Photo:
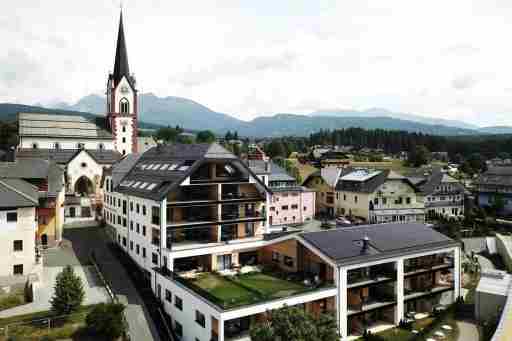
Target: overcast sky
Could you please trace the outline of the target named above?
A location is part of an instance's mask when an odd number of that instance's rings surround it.
[[[180,96],[195,100],[217,111],[228,113],[242,119],[250,119],[258,115],[283,112],[304,113],[322,109],[363,109],[378,107],[436,117],[459,119],[480,125],[512,124],[512,1],[506,0],[262,0],[124,0],[125,29],[131,71],[135,73],[141,92],[154,92],[157,96]],[[0,19],[0,101],[30,104],[60,101],[73,102],[90,93],[103,94],[107,73],[113,67],[120,1],[96,0],[79,1],[55,0],[2,1]]]

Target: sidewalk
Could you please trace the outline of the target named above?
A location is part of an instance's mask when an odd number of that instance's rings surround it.
[[[477,326],[473,323],[465,321],[456,321],[459,332],[458,341],[479,341],[479,332]]]

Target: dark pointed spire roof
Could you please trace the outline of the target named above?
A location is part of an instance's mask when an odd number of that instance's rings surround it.
[[[119,28],[118,33],[115,60],[114,70],[113,74],[114,84],[116,87],[124,75],[130,83],[130,75],[126,45],[124,33],[123,21],[122,10],[120,16]]]

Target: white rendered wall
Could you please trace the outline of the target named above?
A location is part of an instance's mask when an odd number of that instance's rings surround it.
[[[130,117],[116,117],[115,120],[116,121],[115,125],[116,129],[115,148],[117,151],[123,155],[130,154],[132,151],[133,129],[133,119]]]
[[[37,143],[39,149],[55,149],[55,143],[58,142],[60,149],[78,149],[77,143],[82,143],[85,149],[98,150],[100,144],[103,144],[105,150],[114,150],[114,144],[112,138],[94,139],[68,138],[35,137],[21,137],[20,140],[20,148],[25,148],[32,149],[34,143]]]
[[[29,207],[27,208],[19,208],[16,210],[0,211],[0,276],[13,276],[13,266],[19,264],[23,264],[23,275],[28,275],[35,269],[35,247],[36,231],[37,227],[35,213],[35,207]],[[6,212],[18,212],[17,222],[6,223]],[[23,240],[23,250],[15,252],[13,242],[16,240]]]
[[[67,168],[68,184],[70,185],[70,190],[74,191],[74,187],[76,182],[80,177],[84,176],[88,178],[93,183],[95,192],[103,173],[103,166],[97,163],[86,151],[83,151],[68,163]]]

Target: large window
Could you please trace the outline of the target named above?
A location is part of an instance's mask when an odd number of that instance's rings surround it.
[[[128,114],[129,112],[129,103],[127,99],[126,98],[122,98],[120,102],[120,113],[124,114]]]
[[[204,328],[205,326],[205,315],[200,312],[201,311],[196,310],[195,313],[196,317],[195,321],[201,326]]]
[[[23,251],[23,241],[21,240],[15,240],[13,243],[13,247],[14,251]]]
[[[16,275],[23,275],[23,264],[18,264],[13,266],[13,274]]]
[[[152,224],[160,226],[160,208],[156,206],[152,207]]]
[[[181,298],[175,295],[175,307],[180,310],[183,310],[183,302]]]

